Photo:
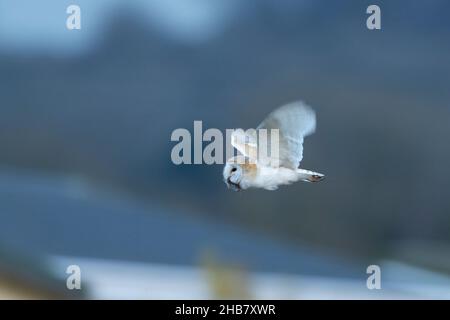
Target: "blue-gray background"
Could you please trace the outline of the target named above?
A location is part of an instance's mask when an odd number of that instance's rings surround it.
[[[272,0],[236,1],[95,1],[81,0],[73,2],[81,6],[82,30],[68,31],[65,26],[69,1],[24,1],[2,0],[0,4],[0,160],[3,190],[15,181],[15,173],[32,176],[30,184],[40,185],[34,177],[69,177],[121,197],[160,207],[175,215],[209,221],[282,241],[290,245],[318,248],[349,259],[372,261],[384,257],[398,257],[441,271],[450,271],[449,256],[431,253],[437,248],[448,248],[450,244],[450,104],[450,29],[448,1],[376,1],[382,11],[382,30],[370,31],[366,27],[368,1],[280,1]],[[170,158],[172,131],[177,128],[193,129],[193,120],[202,120],[205,128],[254,127],[273,107],[301,98],[316,109],[318,118],[317,134],[306,139],[303,167],[326,173],[327,180],[316,185],[298,183],[274,192],[254,190],[238,193],[229,192],[221,179],[221,165],[174,166]],[[36,243],[59,245],[51,252],[65,255],[82,254],[64,246],[76,226],[77,212],[72,207],[63,220],[65,205],[54,198],[45,220],[38,213],[21,215],[2,210],[0,226],[11,231],[2,233],[6,246],[31,247]],[[125,226],[114,240],[126,244],[134,236],[132,245],[146,242]],[[89,250],[90,243],[114,236],[99,227],[95,236],[84,244],[89,255],[96,257],[96,250]],[[168,231],[161,241],[170,241],[177,230]],[[24,196],[21,210],[26,213],[29,199]],[[125,222],[117,220],[118,229]]]

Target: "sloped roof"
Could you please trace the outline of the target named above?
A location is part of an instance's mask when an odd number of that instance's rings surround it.
[[[358,271],[336,259],[321,254],[312,249],[295,247],[256,235],[246,230],[193,217],[186,214],[176,213],[156,205],[142,204],[129,200],[120,199],[115,195],[99,193],[76,180],[31,174],[0,173],[0,244],[23,254],[75,256],[181,265],[198,265],[204,252],[213,252],[221,262],[238,265],[253,271],[266,271],[327,276],[364,277],[365,268],[358,268]]]

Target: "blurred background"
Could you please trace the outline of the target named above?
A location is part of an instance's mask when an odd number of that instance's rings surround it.
[[[75,0],[0,0],[0,298],[134,298],[153,299],[176,298],[240,298],[331,299],[450,298],[450,89],[450,2],[442,0],[423,1],[203,0]],[[326,173],[327,179],[319,184],[298,183],[275,191],[253,190],[237,193],[227,190],[221,178],[222,165],[174,165],[170,159],[172,130],[180,127],[193,131],[193,120],[203,120],[203,128],[253,128],[275,107],[300,98],[315,108],[319,120],[316,134],[306,139],[303,167]],[[81,7],[81,30],[66,29],[66,8],[73,3]],[[381,6],[381,30],[366,29],[367,7],[373,3]],[[82,290],[66,289],[66,267],[80,265]],[[381,266],[381,290],[368,290],[366,268],[373,264]]]

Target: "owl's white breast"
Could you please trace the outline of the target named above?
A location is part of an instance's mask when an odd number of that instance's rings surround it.
[[[256,175],[254,179],[251,183],[252,186],[257,187],[263,188],[271,190],[276,189],[280,185],[289,184],[298,180],[298,173],[295,171],[287,168],[281,167],[277,168],[261,166],[258,166],[258,170]]]

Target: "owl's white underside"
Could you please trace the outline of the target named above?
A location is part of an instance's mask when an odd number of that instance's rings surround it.
[[[254,178],[244,177],[241,181],[241,185],[244,190],[251,187],[262,188],[269,190],[275,190],[281,185],[288,185],[295,182],[300,181],[312,182],[316,179],[321,179],[324,175],[313,171],[303,169],[299,169],[293,170],[288,168],[280,167],[276,168],[272,167],[262,167],[258,167],[256,176]]]

